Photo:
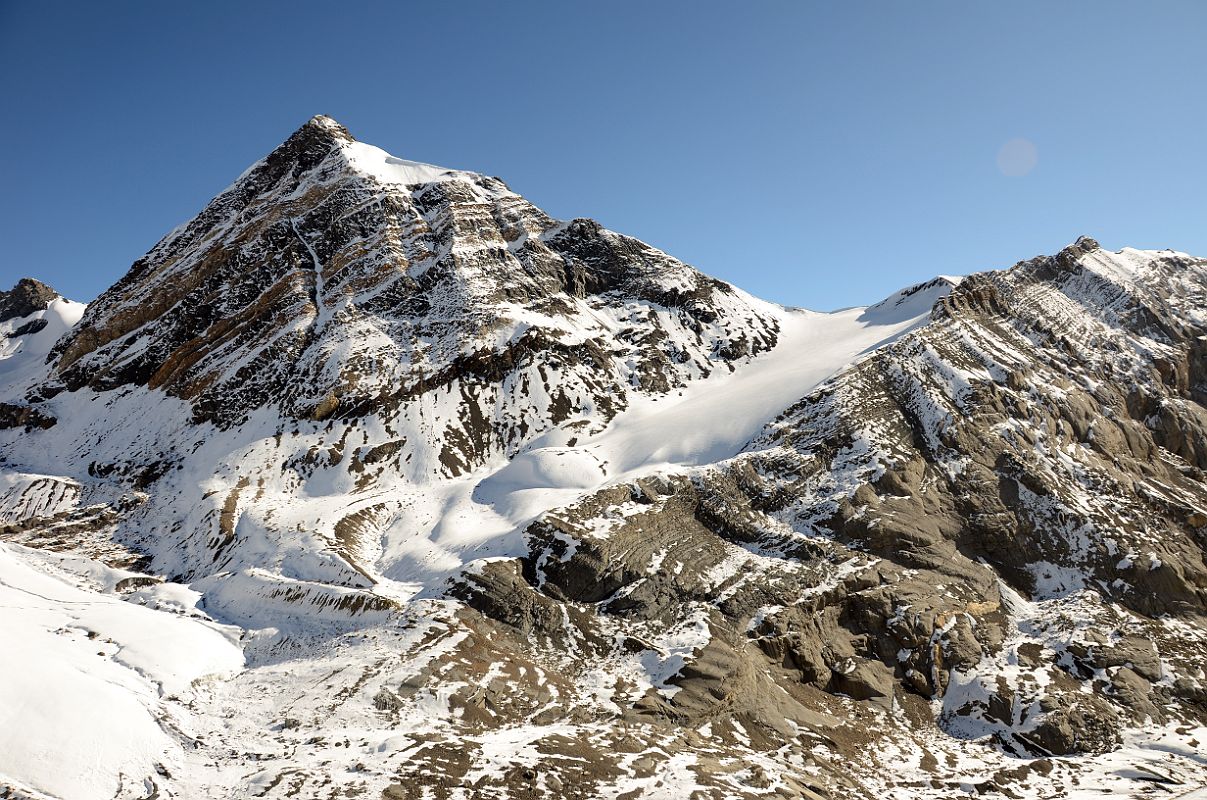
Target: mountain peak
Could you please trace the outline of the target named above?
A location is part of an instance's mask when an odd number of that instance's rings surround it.
[[[307,164],[318,161],[334,147],[338,147],[347,165],[360,175],[371,177],[379,184],[410,185],[457,180],[477,181],[481,176],[475,173],[399,158],[382,149],[358,140],[342,125],[331,117],[320,114],[312,117],[283,143],[276,151],[293,158],[304,157]]]
[[[333,129],[346,132],[346,128],[331,117],[323,114],[318,114],[313,116],[307,121],[306,125],[327,129]]]
[[[292,140],[299,137],[310,138],[321,138],[335,142],[350,143],[356,141],[347,128],[329,116],[319,114],[312,117],[297,130],[289,139]]]
[[[317,115],[312,117],[290,135],[268,158],[278,155],[287,158],[318,162],[335,147],[345,147],[358,142],[345,127],[330,117],[323,115]]]
[[[29,315],[45,309],[60,296],[53,288],[32,278],[20,278],[9,292],[0,291],[0,322]]]

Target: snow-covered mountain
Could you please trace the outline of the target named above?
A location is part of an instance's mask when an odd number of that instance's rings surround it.
[[[1090,239],[1004,271],[932,280],[867,307],[824,314],[772,305],[589,220],[554,221],[495,178],[397,159],[316,116],[150,252],[86,309],[29,279],[0,296],[0,598],[0,716],[0,790],[16,797],[936,797],[993,792],[1044,797],[1191,791],[1205,782],[1207,466],[1207,261],[1168,251],[1104,251]]]

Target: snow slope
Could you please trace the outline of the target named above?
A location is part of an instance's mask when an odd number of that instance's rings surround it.
[[[26,316],[0,322],[0,397],[15,395],[36,379],[44,378],[46,369],[45,360],[53,345],[79,321],[86,309],[86,305],[58,297],[45,309]],[[46,325],[36,332],[13,337],[7,335],[38,320],[46,320]]]
[[[713,375],[667,395],[638,397],[599,434],[579,439],[563,426],[536,440],[530,447],[484,476],[475,473],[471,485],[450,485],[442,496],[440,519],[422,543],[416,541],[414,529],[404,530],[394,539],[403,545],[387,555],[397,559],[386,573],[401,580],[422,580],[423,570],[399,569],[399,562],[411,560],[416,547],[425,556],[438,551],[442,563],[455,563],[454,572],[467,560],[513,556],[522,544],[512,535],[538,515],[553,508],[572,504],[576,499],[609,484],[629,481],[647,475],[721,462],[739,453],[771,420],[826,379],[874,349],[891,342],[928,319],[931,306],[950,289],[951,283],[943,280],[911,294],[910,304],[897,305],[898,293],[874,307],[826,313],[767,307],[780,324],[780,342],[772,352],[736,368],[733,372]],[[450,562],[448,558],[459,551],[465,554]]]
[[[189,725],[179,703],[165,704],[164,698],[188,699],[198,682],[233,675],[244,667],[237,631],[221,628],[194,611],[186,615],[181,606],[161,602],[175,590],[161,586],[129,601],[112,593],[117,581],[132,576],[85,559],[61,557],[0,543],[0,735],[0,780],[64,800],[125,796],[124,791],[150,792],[143,777],[174,768],[181,760],[181,728]]]

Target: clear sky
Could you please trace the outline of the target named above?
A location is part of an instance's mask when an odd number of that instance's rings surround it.
[[[820,309],[865,304],[919,279],[1006,266],[1089,234],[1108,247],[1171,248],[1207,254],[1207,2],[652,2],[224,2],[0,2],[0,176],[0,285],[29,274],[80,300],[90,299],[123,274],[130,263],[315,113],[329,113],[362,139],[401,157],[494,174],[557,218],[592,217],[771,300]]]

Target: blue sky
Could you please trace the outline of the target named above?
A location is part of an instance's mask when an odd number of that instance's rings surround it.
[[[608,2],[248,3],[0,2],[0,94],[3,98],[0,285],[31,274],[77,299],[90,299],[123,274],[131,262],[316,112],[334,116],[358,137],[402,157],[494,174],[557,218],[592,217],[771,300],[821,309],[869,303],[901,286],[933,276],[1003,267],[1090,234],[1109,247],[1170,247],[1207,256],[1207,2],[983,2]]]

